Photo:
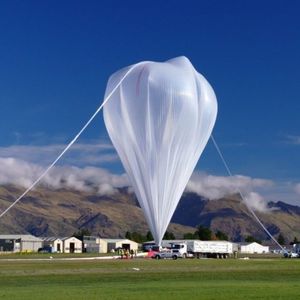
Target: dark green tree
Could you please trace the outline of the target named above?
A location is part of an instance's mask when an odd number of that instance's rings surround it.
[[[152,241],[153,240],[153,236],[151,232],[149,230],[146,235],[146,240],[148,241]]]
[[[73,236],[79,239],[79,240],[83,241],[83,237],[86,236],[90,236],[91,234],[91,233],[88,229],[84,228],[81,229],[74,233],[73,233],[72,237]]]
[[[175,240],[176,239],[174,234],[171,232],[166,231],[163,238],[165,240]]]
[[[297,237],[294,237],[293,241],[289,243],[291,244],[290,245],[296,244],[300,242],[298,241]]]
[[[278,243],[281,245],[285,245],[285,240],[284,236],[280,233],[277,239]]]
[[[256,242],[257,243],[261,243],[261,241],[257,239],[252,236],[248,236],[245,238],[245,242],[250,243]]]
[[[197,239],[204,240],[211,240],[212,238],[212,231],[208,228],[204,226],[200,225],[197,228],[196,233],[195,231],[195,236]]]
[[[193,233],[186,233],[183,235],[183,239],[190,240],[196,239],[195,234]]]
[[[127,231],[125,235],[125,238],[131,240],[132,238],[131,232]]]
[[[131,240],[132,240],[138,243],[142,243],[146,241],[146,237],[140,233],[136,232],[132,232],[131,235]]]
[[[228,237],[227,234],[226,234],[223,232],[219,230],[215,233],[216,238],[219,240],[224,240],[228,241]]]

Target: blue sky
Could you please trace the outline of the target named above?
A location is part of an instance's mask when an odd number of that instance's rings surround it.
[[[13,0],[0,2],[0,157],[16,157],[43,165],[54,159],[60,148],[55,145],[63,145],[70,141],[102,101],[108,77],[118,69],[142,60],[162,61],[181,55],[187,56],[198,71],[206,77],[213,87],[218,98],[219,112],[214,135],[233,173],[250,177],[271,180],[274,188],[269,194],[286,193],[287,186],[297,193],[289,196],[297,204],[300,162],[299,154],[300,144],[300,34],[299,1],[115,1],[19,1]],[[123,173],[119,163],[114,159],[101,114],[80,139],[78,148],[69,154],[60,164],[76,164],[75,161],[116,172]],[[207,173],[221,176],[227,174],[213,146],[209,143],[197,168]],[[77,151],[82,148],[89,149],[83,145],[102,144],[100,153]]]

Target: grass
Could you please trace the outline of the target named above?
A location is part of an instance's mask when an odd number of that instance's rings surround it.
[[[117,254],[109,253],[103,253],[105,254],[99,253],[75,253],[77,254],[71,253],[41,253],[33,252],[13,253],[7,253],[3,252],[1,253],[0,254],[0,262],[2,258],[3,259],[46,259],[50,257],[51,256],[54,258],[69,258],[92,257],[99,256],[97,257],[104,256],[113,256]]]
[[[294,259],[286,259],[212,260],[161,260],[137,259],[133,260],[89,261],[60,261],[56,259],[45,261],[7,261],[3,259],[0,262],[0,299],[7,299],[145,299],[212,299],[232,299],[298,299],[300,292],[300,260]],[[139,271],[132,269],[139,267]]]

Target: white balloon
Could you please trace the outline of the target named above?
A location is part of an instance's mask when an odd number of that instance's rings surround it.
[[[217,116],[217,101],[213,89],[204,77],[196,71],[190,62],[186,57],[178,57],[162,63],[150,62],[137,63],[104,107],[104,121],[110,137],[115,148],[130,179],[140,205],[144,212],[147,221],[156,243],[160,245],[161,241],[189,179],[211,134]],[[130,66],[115,73],[111,76],[107,84],[106,95],[108,95],[132,66]]]

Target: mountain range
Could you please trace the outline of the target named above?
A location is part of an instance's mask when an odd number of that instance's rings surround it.
[[[81,229],[87,229],[93,234],[113,238],[124,237],[127,231],[133,232],[135,231],[144,234],[149,230],[142,211],[135,196],[126,188],[116,189],[115,193],[106,195],[98,195],[92,191],[80,191],[69,189],[51,189],[44,187],[39,187],[24,198],[4,216],[0,220],[0,234],[28,233],[38,236],[68,236]],[[227,234],[231,241],[242,241],[249,235],[261,240],[267,240],[268,237],[254,218],[238,195],[230,195],[217,200],[206,199],[194,193],[184,193],[178,205],[168,229],[178,238],[182,238],[184,233],[193,233],[199,224],[208,227],[215,232],[219,230]],[[291,241],[296,237],[300,240],[300,207],[291,205],[284,202],[268,202],[268,209],[262,212],[257,212],[258,216],[268,230],[276,237],[281,233],[287,242]],[[11,185],[0,186],[0,210],[2,211],[23,192],[22,188]]]

